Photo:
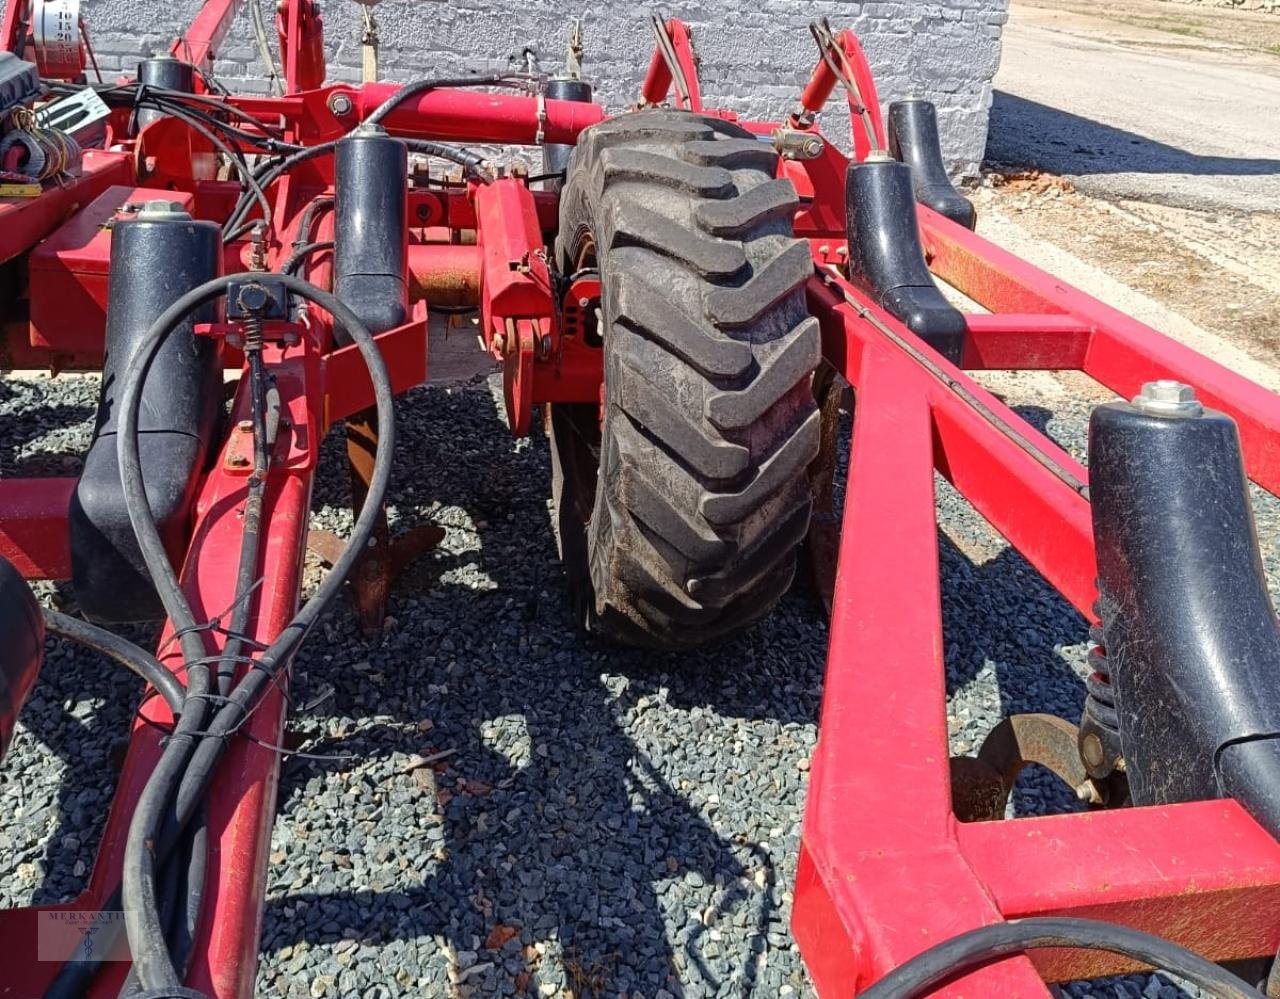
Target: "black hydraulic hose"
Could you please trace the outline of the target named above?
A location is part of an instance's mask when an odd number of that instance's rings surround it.
[[[894,970],[861,994],[858,999],[913,999],[924,996],[949,978],[1030,950],[1049,948],[1100,950],[1128,957],[1183,978],[1216,999],[1262,999],[1261,993],[1225,969],[1170,941],[1124,926],[1083,919],[1063,917],[1043,917],[993,924],[968,932],[932,947]]]
[[[312,233],[315,221],[321,212],[334,208],[336,201],[336,195],[322,195],[313,199],[308,205],[303,214],[294,243],[294,249],[307,244],[312,238]]]
[[[125,107],[152,100],[176,104],[190,110],[202,108],[204,114],[213,115],[221,113],[227,114],[253,126],[262,132],[264,136],[257,136],[247,132],[242,133],[254,141],[265,138],[280,148],[288,148],[292,145],[283,141],[277,127],[270,125],[251,113],[217,97],[192,93],[134,81],[129,83],[92,87],[109,107]],[[48,84],[54,92],[75,93],[84,88],[55,81]],[[224,127],[228,123],[220,122]]]
[[[168,112],[202,135],[224,154],[236,169],[247,189],[247,195],[257,201],[262,210],[264,218],[269,226],[271,218],[271,208],[263,186],[258,181],[245,160],[236,149],[223,140],[193,116],[170,109]]]
[[[119,463],[131,521],[145,562],[167,612],[183,644],[191,683],[185,712],[137,805],[126,846],[122,891],[126,926],[139,979],[144,988],[171,988],[182,984],[165,944],[156,898],[155,869],[171,851],[202,801],[229,738],[239,729],[336,596],[359,560],[376,525],[389,482],[394,444],[393,394],[386,368],[375,340],[356,315],[335,296],[291,275],[277,275],[274,280],[331,314],[353,339],[369,371],[380,429],[368,499],[354,526],[350,543],[312,596],[232,691],[207,728],[203,727],[209,682],[202,628],[195,620],[149,510],[141,470],[137,433],[141,387],[159,346],[189,312],[227,292],[244,275],[229,275],[209,281],[182,296],[154,322],[138,345],[125,376],[117,443]],[[199,717],[199,753],[190,753],[192,728],[184,729],[190,719]],[[179,790],[171,808],[164,808],[175,785]],[[199,709],[190,705],[198,697]]]
[[[147,94],[136,101],[134,107],[149,107],[170,114],[180,113],[195,117],[226,136],[260,147],[271,153],[294,151],[303,147],[279,139],[269,134],[257,134],[218,118],[215,112],[205,110],[203,106],[180,102]]]
[[[484,168],[487,161],[483,155],[467,149],[429,140],[398,137],[411,152],[435,156],[461,165],[468,174],[483,183],[491,183],[493,178]],[[266,170],[257,172],[254,179],[258,186],[264,190],[290,170],[310,160],[333,152],[341,140],[331,140],[292,153]],[[232,242],[232,234],[239,230],[252,204],[247,192],[240,199],[223,227],[224,242]]]
[[[207,803],[202,803],[199,813],[189,827],[189,835],[186,849],[182,851],[181,884],[178,894],[179,904],[172,915],[167,940],[174,964],[184,980],[189,970],[205,896],[208,855],[208,828]]]
[[[290,154],[278,163],[258,172],[255,176],[255,180],[264,191],[282,175],[305,162],[330,152],[337,146],[337,140],[331,140]],[[223,227],[224,241],[230,241],[229,234],[233,232],[243,223],[253,200],[242,195],[235,208]],[[269,208],[266,217],[270,217]]]
[[[185,690],[180,680],[152,655],[134,644],[107,630],[71,616],[46,608],[43,612],[46,629],[51,633],[97,651],[130,670],[152,685],[164,699],[176,717],[182,713]]]
[[[281,269],[283,273],[295,274],[307,257],[314,253],[335,249],[335,240],[321,240],[305,244],[295,249]]]
[[[260,349],[247,348],[254,447],[254,469],[249,480],[242,518],[241,549],[234,592],[236,597],[229,628],[231,634],[221,654],[216,673],[216,685],[219,696],[224,697],[229,693],[234,675],[244,647],[241,637],[249,626],[253,604],[253,591],[261,548],[261,524],[271,449],[274,445],[279,419],[269,417],[268,382]]]
[[[161,879],[165,886],[165,894],[161,901],[161,913],[166,929],[166,943],[180,973],[185,978],[194,950],[194,944],[204,894],[208,855],[207,808],[203,808],[185,832],[183,846],[172,853],[164,866]],[[119,999],[128,999],[140,989],[136,969],[131,967],[119,994]]]
[[[470,176],[484,184],[492,183],[494,178],[485,168],[488,161],[486,157],[469,149],[451,146],[430,140],[412,138],[398,137],[407,147],[409,152],[432,156],[449,160],[462,166]]]

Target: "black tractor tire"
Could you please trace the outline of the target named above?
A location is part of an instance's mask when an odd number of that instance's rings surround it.
[[[772,147],[733,123],[682,111],[646,110],[615,117],[584,132],[572,157],[561,199],[556,265],[564,276],[598,269],[602,287],[597,334],[605,352],[603,405],[565,404],[550,407],[554,492],[560,547],[582,624],[608,640],[649,648],[688,650],[739,631],[767,614],[790,586],[810,518],[811,486],[806,471],[819,449],[819,418],[810,383],[821,356],[819,324],[807,314],[804,287],[814,271],[810,251],[791,231],[798,197],[790,181],[776,178],[778,158]]]

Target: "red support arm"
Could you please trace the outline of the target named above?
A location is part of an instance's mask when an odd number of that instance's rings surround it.
[[[1072,287],[921,205],[919,211],[924,246],[933,272],[992,312],[1035,314],[1065,318],[1092,330],[1082,370],[1123,397],[1133,397],[1145,381],[1168,378],[1194,386],[1205,405],[1231,415],[1238,423],[1249,477],[1275,495],[1280,493],[1280,396]]]
[[[233,23],[245,0],[206,0],[187,32],[176,40],[169,50],[174,57],[190,63],[203,70],[210,70],[217,50],[230,32]]]
[[[29,6],[30,0],[6,0],[4,11],[3,20],[0,24],[0,45],[4,50],[16,52],[25,32],[29,18],[27,13]]]
[[[688,95],[677,93],[674,101],[676,108],[699,112],[703,110],[698,73],[691,34],[684,22],[674,17],[662,22],[662,28],[674,51],[677,63],[688,87]],[[641,102],[646,105],[658,105],[664,102],[674,82],[670,67],[661,47],[656,47],[641,88]]]
[[[885,148],[887,144],[876,83],[864,51],[853,31],[845,29],[834,37],[835,50],[820,58],[800,100],[801,112],[792,116],[791,125],[798,127],[808,127],[825,106],[837,84],[841,81],[829,62],[835,62],[842,74],[846,74],[850,89],[848,98],[853,126],[854,158],[859,162],[864,160],[872,148]]]

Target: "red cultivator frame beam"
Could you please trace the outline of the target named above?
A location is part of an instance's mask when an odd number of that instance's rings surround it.
[[[949,772],[934,487],[936,469],[1087,618],[1094,619],[1095,564],[1088,502],[871,324],[872,316],[911,344],[912,335],[835,275],[811,281],[811,308],[823,321],[828,353],[859,393],[821,726],[806,814],[792,928],[822,994],[864,988],[916,953],[968,929],[1005,919],[1045,915],[1089,916],[1154,932],[1217,960],[1270,955],[1280,943],[1280,931],[1268,913],[1280,894],[1280,846],[1235,803],[1222,801],[966,824],[954,815]],[[1053,296],[1044,314],[1006,313],[1000,324],[976,317],[967,366],[1083,371],[1122,394],[1153,377],[1176,377],[1193,385],[1240,421],[1251,478],[1275,492],[1274,428],[1280,427],[1280,399],[996,249],[978,237],[922,209],[922,223],[937,266],[962,255],[976,281],[942,273],[984,306],[1025,308],[1030,296]],[[1133,964],[1091,953],[1047,951],[964,977],[940,995],[1040,995],[1042,977],[1057,982],[1133,969]],[[956,368],[938,360],[946,373],[1069,475],[1088,481],[1082,466]],[[866,663],[882,661],[884,648],[894,648],[895,682],[888,690]],[[1000,327],[1039,331],[1016,348]]]
[[[920,951],[969,928],[1045,913],[1093,916],[1152,931],[1216,960],[1273,955],[1280,944],[1280,846],[1231,800],[1006,821],[960,823],[953,808],[945,709],[934,477],[938,471],[1082,614],[1093,620],[1096,569],[1085,468],[863,294],[841,272],[846,257],[845,156],[825,140],[816,154],[783,162],[802,199],[795,234],[811,239],[815,270],[807,288],[809,311],[820,320],[825,358],[857,391],[858,407],[834,603],[825,699],[804,827],[792,926],[820,994],[836,996],[863,989]],[[545,251],[557,224],[558,196],[513,173],[492,182],[414,189],[409,196],[408,280],[413,319],[378,339],[398,392],[426,380],[425,303],[477,305],[484,348],[504,364],[508,415],[514,433],[527,433],[540,403],[601,400],[601,353],[583,342],[600,281],[588,275],[560,288]],[[1152,378],[1177,378],[1239,422],[1250,477],[1273,493],[1280,491],[1280,399],[1235,374],[1036,270],[923,206],[919,223],[932,271],[991,312],[970,315],[962,368],[1078,370],[1126,397]],[[296,611],[318,443],[333,423],[371,406],[371,385],[352,347],[335,349],[329,316],[315,310],[299,328],[296,344],[267,348],[286,416],[267,480],[259,590],[248,636],[265,644],[275,638]],[[219,998],[252,995],[276,781],[286,704],[276,687],[230,749],[210,803],[211,869],[189,985]],[[127,114],[117,111],[109,126],[121,152],[88,152],[80,177],[35,199],[0,202],[0,261],[16,260],[75,213],[92,233],[107,224],[125,201],[185,196],[196,218],[225,221],[240,190],[211,173],[212,144],[177,118],[159,119],[133,137]],[[396,136],[462,142],[571,145],[605,115],[595,104],[435,88],[402,103],[382,123]],[[305,0],[287,0],[279,16],[289,85],[286,97],[227,97],[249,137],[264,123],[297,145],[312,146],[341,137],[398,91],[387,83],[302,90],[299,79],[324,76],[303,49],[319,32],[318,12]],[[244,392],[203,482],[181,569],[183,585],[200,619],[220,619],[234,599],[242,513],[249,483]],[[854,158],[860,162],[887,145],[874,83],[856,38],[819,26],[820,60],[798,109],[785,123],[739,123],[785,150],[816,132],[815,120],[837,85],[845,87],[855,119]],[[73,481],[16,479],[0,482],[0,551],[29,579],[70,575],[66,512]],[[331,162],[321,156],[269,185],[276,239],[256,248],[248,231],[228,247],[227,270],[241,269],[255,251],[277,270],[297,247],[333,236],[332,215],[307,213],[334,189]],[[62,910],[100,911],[119,883],[127,824],[160,751],[157,729],[174,721],[160,698],[142,707],[88,890]],[[101,362],[100,342],[77,339],[102,326],[104,315],[54,310],[47,321],[6,318],[3,349],[15,365],[93,366]],[[1050,951],[1006,961],[952,983],[944,994],[1031,996],[1051,981],[1121,970],[1123,961],[1076,952]],[[660,104],[675,86],[677,107],[699,110],[702,100],[689,32],[679,21],[657,22],[659,41],[639,103]],[[48,291],[49,275],[72,276],[90,302],[105,303],[105,252],[92,239],[46,250],[46,272],[31,263],[31,298]],[[208,2],[174,54],[205,67],[241,4]],[[40,922],[30,909],[0,912],[0,933],[13,953],[36,954]],[[50,984],[57,964],[10,962],[4,971],[9,994],[38,994]],[[116,996],[128,964],[110,964],[88,994]],[[333,278],[329,255],[316,251],[300,271],[321,287]],[[9,0],[3,23],[12,49],[25,3]],[[893,684],[877,669],[891,649]],[[240,354],[226,346],[224,363],[238,370]],[[214,630],[209,649],[222,650],[228,636]]]

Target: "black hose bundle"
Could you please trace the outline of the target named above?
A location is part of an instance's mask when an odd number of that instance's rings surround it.
[[[136,806],[126,846],[122,892],[126,926],[138,979],[144,988],[180,987],[181,977],[165,944],[165,928],[158,905],[156,870],[202,802],[228,743],[287,665],[351,573],[373,533],[389,483],[394,442],[393,394],[387,371],[373,337],[355,315],[334,296],[289,274],[274,277],[288,290],[330,313],[356,344],[371,376],[380,431],[367,501],[357,519],[349,544],[315,593],[228,694],[212,717],[208,717],[210,682],[205,634],[182,590],[147,504],[137,436],[141,389],[153,357],[168,334],[190,311],[224,294],[244,276],[234,275],[211,280],[181,297],[150,328],[131,359],[122,394],[118,451],[122,480],[132,522],[143,555],[162,602],[180,640],[188,666],[188,690],[184,710],[160,760]]]
[[[174,327],[191,311],[224,294],[245,275],[229,275],[209,281],[181,297],[148,330],[124,375],[117,446],[123,487],[144,561],[180,643],[189,681],[184,692],[156,674],[157,688],[176,703],[177,722],[135,808],[127,839],[121,889],[110,905],[122,905],[138,985],[144,990],[180,990],[192,949],[205,875],[206,845],[203,810],[217,767],[231,739],[286,670],[308,634],[338,594],[371,540],[389,484],[394,443],[393,393],[387,371],[373,337],[357,316],[333,295],[289,274],[272,277],[292,293],[327,311],[354,341],[371,377],[380,432],[367,501],[355,523],[348,546],[312,596],[274,641],[255,657],[242,656],[235,635],[249,623],[247,608],[256,564],[258,516],[248,517],[237,584],[238,593],[232,640],[223,652],[210,654],[205,637],[209,625],[197,621],[149,512],[139,454],[138,431],[141,390],[156,352]],[[100,630],[59,615],[52,618],[52,630],[88,641],[149,679],[157,671],[173,676],[151,656]],[[274,430],[264,372],[254,369],[255,475],[265,471],[268,442]],[[73,962],[63,967],[48,996],[81,995],[98,970],[95,962]],[[249,663],[238,683],[210,671],[210,664]]]
[[[1185,979],[1216,999],[1263,999],[1261,993],[1219,966],[1174,943],[1128,927],[1090,920],[1064,917],[1044,917],[988,925],[946,940],[898,967],[860,995],[859,999],[914,999],[922,997],[952,977],[1034,949],[1054,948],[1099,950],[1126,956]]]

